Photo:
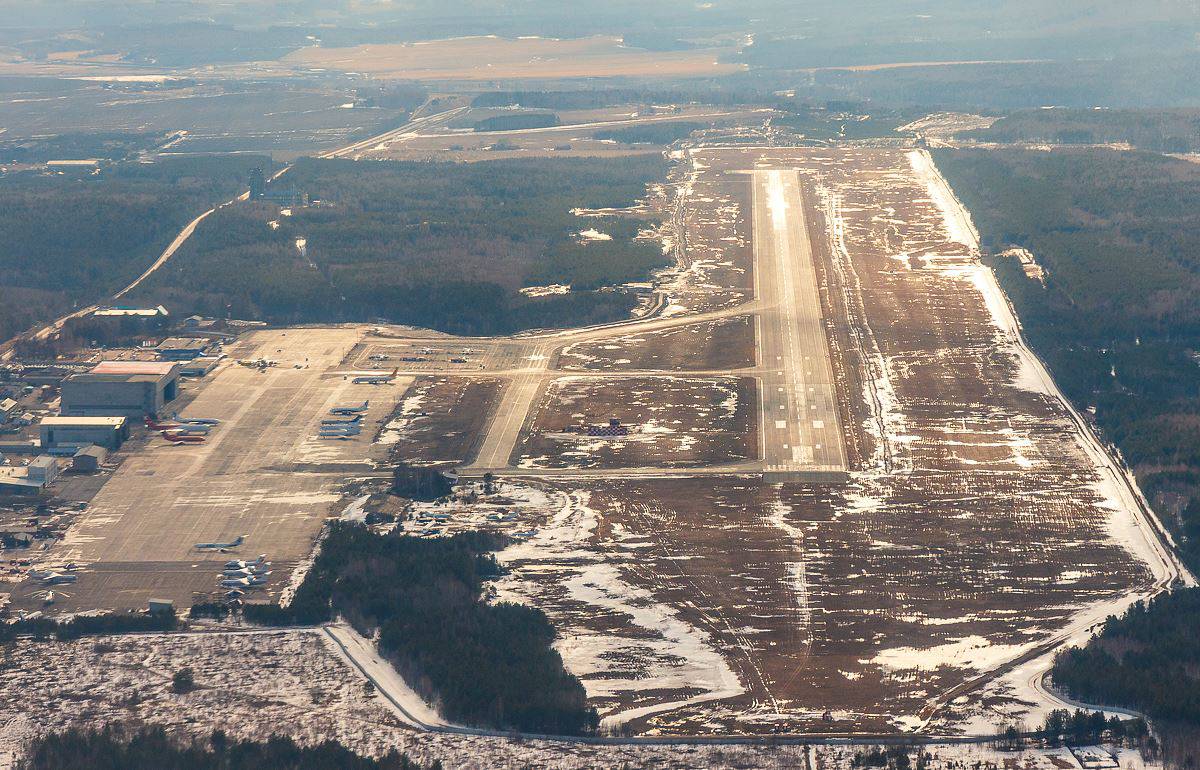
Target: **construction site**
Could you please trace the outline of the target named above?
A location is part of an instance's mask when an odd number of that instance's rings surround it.
[[[1035,719],[1053,704],[1025,669],[1114,612],[1191,575],[1177,563],[1125,470],[1098,441],[1023,342],[1019,325],[980,254],[972,222],[923,150],[897,147],[797,148],[701,145],[675,152],[670,188],[675,266],[657,275],[648,313],[604,326],[474,339],[384,324],[252,329],[224,342],[224,356],[202,375],[181,379],[178,362],[103,362],[62,381],[58,407],[38,416],[41,445],[84,443],[114,452],[106,470],[56,482],[60,534],[8,559],[11,607],[24,611],[140,610],[152,599],[183,606],[233,593],[239,601],[278,600],[297,584],[328,518],[361,515],[360,501],[386,487],[395,461],[437,467],[468,491],[443,503],[406,505],[400,525],[424,538],[487,527],[510,535],[496,594],[544,609],[559,635],[556,647],[609,727],[647,735],[968,732],[1001,718]],[[261,555],[270,560],[272,576],[255,569],[221,581],[222,563]],[[479,497],[475,488],[499,479],[499,493]]]

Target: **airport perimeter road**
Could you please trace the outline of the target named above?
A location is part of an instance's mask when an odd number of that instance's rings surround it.
[[[753,242],[755,258],[756,295],[762,306],[756,320],[760,373],[760,437],[765,476],[785,479],[789,474],[845,473],[847,469],[846,451],[840,425],[831,356],[822,319],[816,271],[808,234],[798,172],[791,170],[758,170],[750,172],[753,188]]]

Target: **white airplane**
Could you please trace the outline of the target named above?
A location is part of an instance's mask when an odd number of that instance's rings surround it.
[[[266,554],[260,554],[256,559],[251,561],[241,560],[231,560],[226,562],[225,569],[238,569],[246,567],[252,567],[266,565],[270,564],[267,560]]]
[[[351,425],[357,423],[362,420],[363,415],[361,413],[357,413],[348,419],[325,418],[320,421],[323,426],[332,426]]]
[[[220,424],[220,420],[212,418],[188,417],[180,417],[178,414],[174,414],[170,417],[177,422],[188,424],[214,426]]]
[[[398,367],[389,375],[373,375],[356,377],[351,380],[352,384],[364,384],[377,385],[390,384],[396,378],[398,371]]]
[[[71,584],[77,582],[77,575],[64,573],[51,573],[39,579],[43,585]]]
[[[359,406],[340,406],[330,409],[330,413],[336,415],[360,415],[368,410],[369,404],[369,399]]]
[[[264,579],[272,573],[267,568],[256,570],[249,567],[236,569],[225,569],[222,574],[225,578],[246,578],[263,577]]]
[[[219,584],[221,588],[242,590],[264,586],[267,582],[267,576],[245,576],[241,577],[222,577]]]
[[[361,434],[361,430],[358,426],[350,425],[339,427],[325,425],[321,427],[320,434],[324,436],[353,436]]]
[[[193,547],[199,550],[221,550],[236,547],[244,543],[245,535],[239,535],[233,541],[227,542],[216,542],[196,543]]]

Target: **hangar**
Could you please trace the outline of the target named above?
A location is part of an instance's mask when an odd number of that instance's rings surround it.
[[[40,434],[41,446],[44,451],[65,445],[78,446],[98,445],[110,449],[117,449],[129,436],[129,429],[126,416],[91,416],[89,417],[47,417],[40,423]]]
[[[178,394],[179,364],[170,362],[109,361],[100,363],[89,372],[69,377],[62,381],[61,415],[73,417],[98,416],[122,416],[134,418],[158,414],[166,404],[175,399]]]

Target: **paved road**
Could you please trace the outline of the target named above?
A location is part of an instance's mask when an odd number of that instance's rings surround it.
[[[840,424],[831,355],[822,318],[817,276],[808,234],[798,172],[791,170],[761,170],[751,172],[753,191],[753,239],[755,259],[756,295],[764,305],[757,317],[757,336],[760,371],[760,441],[765,470],[769,475],[814,472],[847,472],[846,450]]]

